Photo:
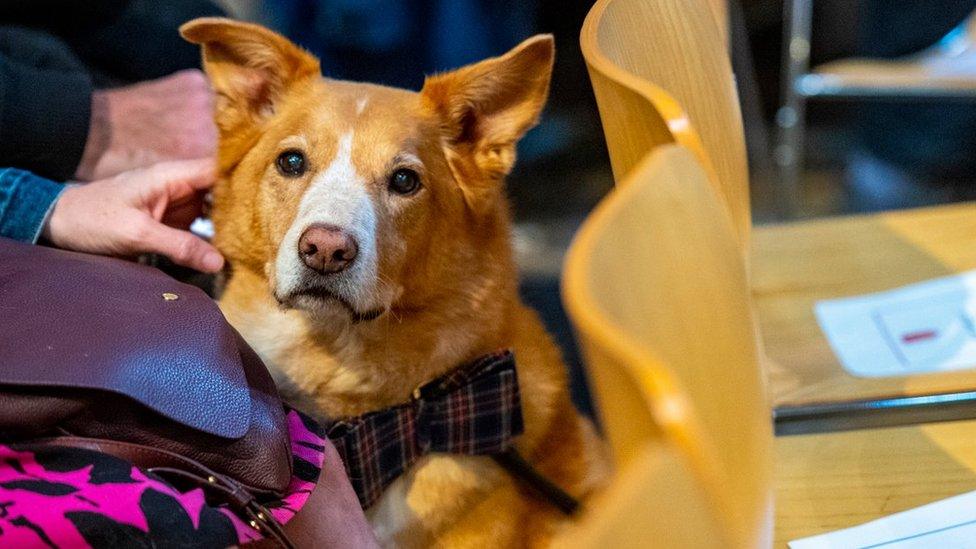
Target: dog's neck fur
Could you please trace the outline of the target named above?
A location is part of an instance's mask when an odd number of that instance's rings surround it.
[[[512,260],[510,248],[485,251],[480,271],[450,287],[403,306],[397,303],[378,319],[354,324],[345,311],[337,310],[334,315],[314,318],[303,311],[284,310],[271,296],[265,274],[235,264],[221,299],[221,305],[229,319],[267,362],[287,393],[294,391],[301,397],[313,401],[321,412],[330,417],[352,416],[401,403],[408,399],[414,388],[474,358],[515,344],[512,319],[519,304],[516,285],[510,278]]]

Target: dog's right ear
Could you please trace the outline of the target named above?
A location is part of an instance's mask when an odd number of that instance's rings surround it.
[[[319,63],[313,56],[282,36],[261,26],[222,18],[197,18],[180,27],[181,35],[188,41],[202,46],[204,68],[217,94],[215,119],[223,137],[231,137],[264,122],[274,111],[276,102],[290,86],[305,79],[316,78],[320,75]]]

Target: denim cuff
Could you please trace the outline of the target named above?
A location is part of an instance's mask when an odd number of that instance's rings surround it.
[[[27,171],[11,168],[0,169],[0,236],[24,242],[33,243],[37,242],[58,198],[65,188],[65,185],[37,176]]]

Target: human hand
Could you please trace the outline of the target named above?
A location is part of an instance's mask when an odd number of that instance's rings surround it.
[[[131,256],[142,253],[160,253],[178,264],[206,272],[218,272],[223,265],[223,258],[215,247],[186,230],[201,211],[204,192],[213,185],[215,178],[213,161],[208,159],[160,163],[148,168],[129,171],[107,179],[67,188],[58,199],[43,231],[43,236],[57,247],[102,255]]]
[[[128,170],[144,167],[163,161],[212,157],[216,152],[217,133],[213,118],[213,94],[205,74],[192,68],[159,79],[119,88],[93,92],[90,129],[83,155],[75,174],[76,179],[87,181],[106,178]]]

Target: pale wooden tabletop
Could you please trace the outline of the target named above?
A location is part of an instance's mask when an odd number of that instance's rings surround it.
[[[776,438],[776,497],[775,548],[786,547],[788,541],[856,525],[901,511],[976,489],[976,421],[962,421],[915,426]]]
[[[762,226],[754,231],[752,264],[753,292],[767,355],[771,360],[771,390],[775,407],[804,405],[886,397],[927,395],[976,389],[976,370],[895,378],[856,378],[846,373],[838,362],[815,319],[812,305],[819,300],[875,292],[976,268],[976,202],[956,205]]]

